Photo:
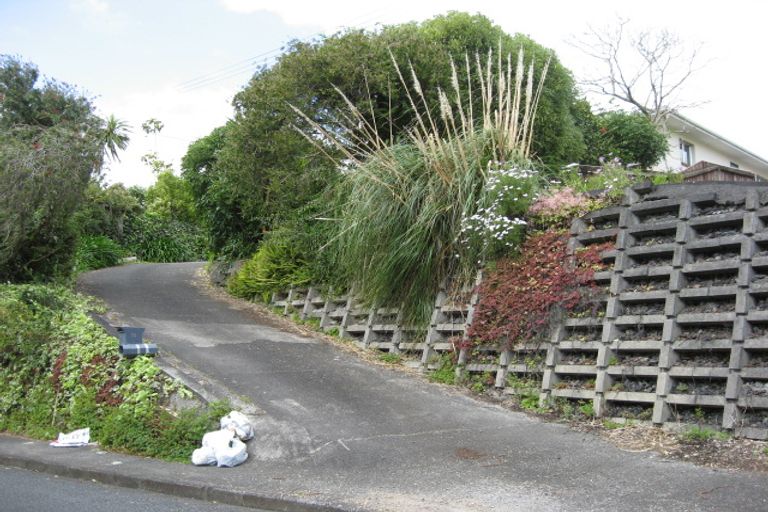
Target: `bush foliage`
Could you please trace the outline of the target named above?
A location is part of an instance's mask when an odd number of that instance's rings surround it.
[[[582,286],[592,278],[594,271],[602,268],[600,253],[607,247],[594,245],[578,252],[573,256],[568,256],[567,245],[568,236],[565,232],[550,231],[530,236],[523,245],[518,257],[502,259],[497,264],[495,269],[487,273],[480,287],[480,298],[468,335],[470,339],[478,343],[508,347],[517,345],[545,341],[552,323],[560,311],[573,309],[585,300],[589,300],[589,287]]]
[[[260,70],[234,99],[235,115],[232,121],[191,145],[182,163],[185,178],[190,182],[198,209],[206,222],[214,253],[237,257],[252,255],[264,233],[272,231],[294,212],[312,202],[339,178],[339,170],[322,153],[340,156],[336,148],[317,148],[296,131],[295,126],[309,133],[314,131],[309,122],[290,109],[289,104],[304,112],[311,121],[332,131],[342,122],[349,106],[338,91],[373,124],[380,139],[394,143],[407,142],[410,130],[417,125],[418,110],[440,112],[439,90],[452,91],[451,58],[464,70],[466,55],[473,71],[477,54],[485,65],[489,49],[506,59],[507,53],[517,54],[521,47],[537,78],[549,61],[548,79],[540,96],[531,153],[547,163],[558,164],[576,160],[583,151],[582,137],[574,123],[575,88],[570,72],[561,65],[554,53],[521,34],[509,35],[485,16],[454,12],[420,23],[387,26],[379,31],[350,30],[310,42],[292,42],[274,66]],[[412,104],[393,67],[390,52],[399,63],[410,62],[421,83],[425,104]],[[481,123],[481,87],[473,85],[474,122]],[[355,146],[355,137],[348,137],[348,148]]]
[[[12,57],[0,55],[0,198],[0,281],[27,281],[48,280],[68,276],[71,272],[78,227],[72,218],[82,201],[91,179],[99,175],[106,157],[124,145],[127,139],[114,131],[123,127],[113,117],[105,121],[95,115],[90,100],[72,86],[51,80],[42,80],[37,67]]]
[[[310,284],[311,279],[307,263],[302,253],[295,247],[276,238],[265,241],[251,259],[246,262],[236,274],[231,277],[228,283],[228,290],[235,296],[251,299],[258,298],[268,303],[271,293],[284,290],[293,285],[300,286]]]
[[[162,375],[152,359],[144,356],[131,359],[120,358],[116,339],[108,335],[86,314],[93,304],[65,288],[39,285],[1,285],[0,290],[0,430],[51,439],[61,432],[90,426],[92,438],[104,446],[141,454],[185,461],[199,444],[202,433],[213,428],[224,407],[220,405],[209,410],[172,415],[162,406],[172,392],[184,392],[179,384]]]
[[[130,251],[134,253],[139,260],[147,262],[167,263],[204,260],[206,256],[207,241],[202,231],[198,226],[173,219],[165,218],[157,215],[145,214],[134,218],[126,228],[127,234],[127,245]]]
[[[118,265],[125,254],[125,250],[117,243],[106,236],[98,235],[96,236],[82,236],[78,242],[75,258],[75,272],[80,272]]]

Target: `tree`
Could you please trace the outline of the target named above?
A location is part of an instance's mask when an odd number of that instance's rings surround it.
[[[189,183],[178,177],[169,171],[164,171],[158,174],[156,182],[147,191],[146,199],[147,203],[146,212],[155,215],[167,220],[174,220],[191,224],[196,223],[196,217],[194,203]]]
[[[154,118],[151,118],[146,121],[142,123],[142,130],[147,134],[153,133],[154,134],[160,133],[164,127],[164,123],[161,121]]]
[[[617,158],[626,165],[633,164],[645,169],[650,168],[662,158],[668,149],[667,139],[652,122],[642,114],[637,112],[611,111],[593,115],[590,105],[582,99],[577,117],[577,124],[583,133],[587,151],[580,160],[581,164],[599,165],[604,161]]]
[[[127,123],[116,118],[110,114],[105,121],[101,143],[104,148],[105,155],[111,159],[119,161],[119,151],[126,150],[129,140],[130,127]]]
[[[380,31],[349,30],[311,42],[292,42],[274,66],[259,70],[234,100],[235,115],[217,146],[215,159],[210,160],[213,171],[206,170],[207,198],[203,202],[202,189],[195,187],[196,201],[210,211],[208,218],[218,217],[217,234],[227,233],[232,241],[239,231],[251,242],[293,216],[293,212],[313,202],[340,174],[323,153],[298,133],[296,128],[311,132],[310,124],[291,110],[292,105],[308,115],[311,121],[331,131],[342,130],[347,107],[338,90],[373,123],[382,139],[395,141],[405,138],[415,122],[413,105],[398,84],[399,79],[392,63],[391,54],[408,74],[408,62],[419,77],[429,108],[439,112],[438,89],[451,89],[451,58],[463,67],[468,56],[471,68],[476,68],[476,59],[486,59],[489,49],[515,54],[523,46],[526,57],[532,59],[538,75],[548,59],[552,58],[536,121],[533,150],[539,159],[554,166],[577,159],[584,149],[581,135],[574,123],[575,88],[570,72],[562,66],[552,52],[522,35],[510,36],[484,16],[452,12],[420,24],[412,23],[385,27]],[[218,246],[236,247],[240,242],[222,242]],[[201,178],[203,173],[195,171],[185,176]],[[205,143],[196,143],[189,149],[200,150]],[[348,132],[350,145],[356,134]],[[476,91],[475,102],[480,100],[480,92]]]
[[[80,205],[88,185],[101,171],[105,156],[120,148],[127,140],[119,136],[120,122],[112,122],[113,134],[108,136],[106,128],[111,124],[95,116],[91,102],[73,87],[50,79],[41,81],[39,71],[34,65],[9,56],[0,56],[0,280],[14,281],[52,278],[69,274],[77,232],[73,215]]]
[[[588,90],[628,104],[639,111],[658,126],[671,112],[695,105],[682,99],[681,94],[684,85],[697,69],[698,52],[699,48],[687,49],[679,37],[665,29],[654,31],[640,31],[632,33],[628,30],[629,20],[619,18],[616,26],[603,29],[589,28],[588,32],[580,39],[573,41],[573,45],[598,62],[599,71],[579,82]]]
[[[95,236],[106,236],[121,244],[125,244],[124,228],[127,221],[143,212],[144,208],[135,194],[128,190],[121,184],[114,184],[104,188],[97,180],[92,180],[87,189],[81,207],[75,215],[75,221],[80,235]]]

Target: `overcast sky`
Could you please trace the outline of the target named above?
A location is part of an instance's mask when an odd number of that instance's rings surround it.
[[[134,126],[130,147],[107,174],[108,181],[147,186],[155,180],[139,157],[154,149],[162,159],[172,162],[176,170],[188,144],[226,122],[232,113],[231,99],[246,83],[258,65],[271,64],[285,42],[333,33],[344,27],[374,28],[379,24],[419,21],[453,10],[484,14],[509,33],[522,32],[554,51],[578,79],[590,72],[590,62],[567,42],[587,31],[588,26],[603,27],[615,22],[617,16],[631,19],[637,28],[670,29],[692,47],[701,44],[701,69],[689,82],[684,99],[707,102],[682,113],[760,156],[768,156],[768,143],[763,126],[768,122],[768,104],[764,93],[768,79],[766,28],[768,5],[758,1],[734,0],[716,3],[647,0],[643,2],[589,1],[539,1],[439,0],[370,2],[335,0],[312,1],[270,0],[0,0],[0,53],[17,55],[36,64],[44,75],[76,85],[94,98],[101,115],[112,114]],[[161,120],[166,126],[158,137],[145,137],[139,125],[151,116]]]

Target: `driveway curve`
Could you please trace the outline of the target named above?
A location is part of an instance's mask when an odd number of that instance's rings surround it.
[[[146,326],[148,337],[189,365],[218,380],[265,411],[247,463],[230,471],[234,480],[267,486],[289,495],[314,496],[350,510],[435,511],[599,511],[607,510],[720,511],[768,511],[768,478],[764,474],[707,469],[680,462],[664,460],[652,454],[623,452],[598,438],[491,405],[388,368],[370,365],[328,344],[280,330],[248,312],[202,294],[192,281],[201,263],[155,265],[136,264],[101,270],[82,275],[80,286],[86,292],[102,298],[131,325]]]

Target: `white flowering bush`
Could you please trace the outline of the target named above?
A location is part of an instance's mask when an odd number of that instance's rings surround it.
[[[478,263],[487,258],[492,258],[512,250],[520,244],[526,223],[524,215],[530,205],[538,196],[540,177],[536,171],[515,166],[505,166],[497,164],[489,168],[484,191],[474,213],[462,218],[459,242],[466,252],[479,259]],[[454,256],[460,258],[458,253]]]

